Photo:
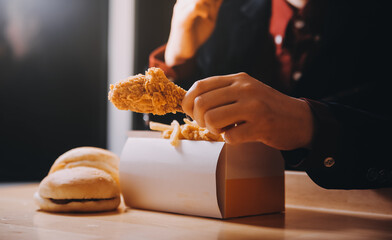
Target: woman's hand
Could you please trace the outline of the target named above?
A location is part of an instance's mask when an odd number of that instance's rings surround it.
[[[223,0],[177,0],[173,10],[173,15],[171,25],[171,30],[165,53],[165,63],[169,66],[177,65],[193,57],[199,48],[209,37],[214,29],[219,9]]]
[[[213,133],[218,134],[224,132],[225,139],[227,143],[234,144],[253,141],[260,141],[267,145],[280,150],[290,150],[303,147],[308,147],[311,142],[313,134],[313,117],[310,109],[307,103],[303,100],[287,96],[251,77],[245,73],[239,73],[237,74],[212,77],[198,81],[190,88],[182,102],[182,106],[186,114],[190,115],[202,127],[206,127]]]

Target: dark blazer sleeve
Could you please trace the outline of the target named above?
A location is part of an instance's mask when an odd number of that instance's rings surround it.
[[[314,182],[322,187],[330,189],[354,189],[373,188],[392,187],[392,165],[389,157],[389,153],[391,130],[390,121],[384,118],[356,109],[336,103],[320,102],[307,99],[306,100],[311,108],[316,122],[315,133],[312,146],[310,150],[299,149],[292,151],[282,152],[287,162],[292,166],[306,171],[309,176]]]

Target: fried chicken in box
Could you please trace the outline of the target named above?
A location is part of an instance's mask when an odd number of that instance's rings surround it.
[[[170,139],[170,143],[174,146],[176,146],[179,144],[178,140],[183,139],[192,140],[215,141],[224,141],[222,134],[218,135],[211,133],[208,129],[200,127],[195,120],[191,121],[185,118],[183,119],[185,124],[181,125],[175,120],[169,125],[164,124],[150,121],[149,125],[151,130],[162,131],[162,138]]]
[[[167,78],[162,69],[152,67],[146,71],[145,75],[139,74],[118,82],[115,84],[110,86],[109,99],[119,110],[129,110],[142,113],[151,113],[157,115],[162,115],[169,113],[183,112],[181,105],[182,100],[187,92],[169,80]]]

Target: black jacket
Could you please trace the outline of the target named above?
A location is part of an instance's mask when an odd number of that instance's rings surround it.
[[[313,141],[313,146],[310,151],[302,149],[283,152],[287,164],[296,168],[305,170],[315,183],[325,188],[375,188],[392,186],[392,159],[388,152],[391,142],[391,104],[388,83],[391,79],[391,39],[389,35],[391,22],[388,18],[387,6],[383,6],[383,1],[340,1],[328,0],[323,8],[321,36],[315,55],[306,62],[300,79],[292,91],[285,93],[293,96],[307,98],[316,120],[316,131]],[[198,79],[210,76],[244,72],[284,92],[276,81],[274,46],[269,30],[271,11],[271,0],[225,0],[220,10],[216,27],[213,34],[197,53]]]

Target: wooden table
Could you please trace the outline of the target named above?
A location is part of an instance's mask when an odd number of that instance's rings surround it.
[[[37,189],[38,183],[0,187],[0,240],[27,239],[31,240],[38,239],[46,239],[55,240],[70,239],[74,240],[83,239],[188,239],[206,240],[211,239],[320,239],[392,239],[392,215],[388,214],[314,207],[305,207],[300,205],[298,200],[291,191],[298,192],[298,189],[290,190],[286,189],[286,195],[294,199],[286,199],[286,209],[284,213],[255,216],[223,220],[133,209],[129,209],[122,204],[116,212],[89,214],[52,214],[44,212],[38,210],[33,201],[33,194]],[[291,182],[299,176],[285,176]],[[387,195],[382,194],[385,202],[385,196],[389,196],[389,190]],[[391,203],[391,198],[386,201]]]

